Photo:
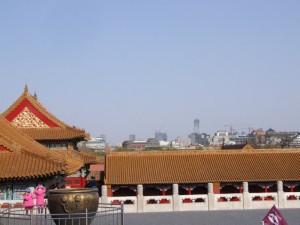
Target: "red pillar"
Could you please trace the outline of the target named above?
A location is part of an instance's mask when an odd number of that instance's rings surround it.
[[[239,192],[242,193],[243,193],[243,185],[241,183],[239,187]]]
[[[188,195],[192,195],[192,191],[189,185],[188,187]]]
[[[107,195],[108,197],[112,197],[113,195],[112,189],[111,185],[107,185]]]
[[[81,188],[84,188],[86,185],[86,178],[84,177],[80,177],[80,184]]]
[[[294,187],[293,183],[291,183],[290,190],[290,192],[294,192]],[[291,196],[290,197],[291,200],[295,200],[297,198],[293,195]]]
[[[165,187],[163,187],[162,190],[162,195],[165,196],[166,194]]]
[[[214,182],[213,185],[213,193],[216,194],[220,194],[220,182]]]

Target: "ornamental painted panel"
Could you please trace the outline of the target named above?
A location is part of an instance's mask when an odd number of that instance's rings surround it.
[[[46,128],[50,127],[46,124],[34,114],[26,107],[24,107],[24,108],[11,122],[13,126],[17,127],[38,128]]]

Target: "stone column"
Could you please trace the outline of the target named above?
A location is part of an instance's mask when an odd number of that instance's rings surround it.
[[[243,182],[243,208],[246,209],[250,209],[250,207],[251,201],[249,192],[248,187],[248,182]]]
[[[284,195],[283,186],[283,182],[281,181],[277,181],[277,195],[278,201],[277,199],[278,207],[279,208],[285,208],[285,202]]]
[[[102,193],[101,199],[101,203],[108,203],[107,192],[107,186],[106,185],[102,185],[101,188],[101,195]]]
[[[144,212],[144,202],[143,189],[143,185],[139,184],[138,186],[137,184],[137,211],[140,212]]]
[[[213,191],[213,183],[208,183],[208,210],[215,210],[215,195]]]
[[[178,184],[173,184],[173,197],[172,195],[173,199],[173,211],[180,211],[179,201],[179,197]]]

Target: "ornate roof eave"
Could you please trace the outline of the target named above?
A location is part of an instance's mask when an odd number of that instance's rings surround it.
[[[60,163],[56,163],[48,159],[42,158],[35,155],[29,154],[26,152],[7,152],[5,153],[1,153],[0,156],[1,165],[0,166],[0,174],[1,180],[5,180],[9,179],[13,180],[28,179],[35,179],[52,176],[59,174],[65,173],[67,170],[67,165],[61,165]]]
[[[58,175],[62,175],[66,172],[62,172],[60,171],[58,172],[48,173],[39,175],[35,175],[21,176],[8,176],[3,178],[3,177],[0,178],[0,182],[4,181],[8,182],[9,180],[10,182],[17,181],[27,180],[40,179],[45,178],[54,177]]]
[[[64,157],[66,158],[78,160],[82,162],[82,166],[99,163],[101,158],[94,155],[83,152],[77,151],[73,149],[67,149],[63,150],[59,149],[54,149],[51,151],[54,151],[60,154]]]
[[[33,138],[34,140],[39,141],[43,141],[68,140],[87,140],[86,136],[87,136],[84,132],[75,130],[68,129],[64,129],[59,127],[55,127],[53,128],[17,128],[19,129],[24,133]]]
[[[67,162],[67,167],[66,165],[67,169],[65,170],[65,174],[68,175],[72,174],[76,172],[81,168],[82,168],[84,164],[80,160],[72,159],[68,159]]]

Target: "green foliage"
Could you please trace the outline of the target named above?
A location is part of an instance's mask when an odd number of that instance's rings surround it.
[[[105,152],[95,152],[95,150],[91,149],[84,149],[86,150],[81,150],[81,152],[83,152],[94,155],[99,156],[105,156]]]
[[[146,151],[159,150],[157,151],[165,150],[161,147],[147,147],[145,148],[141,151]]]
[[[119,152],[132,152],[136,150],[125,148],[118,148],[112,151]]]

